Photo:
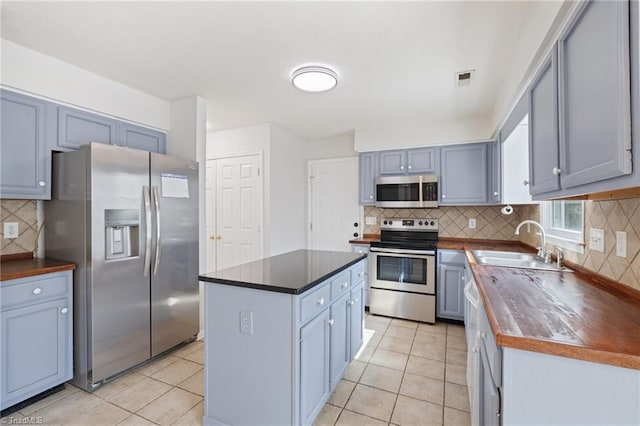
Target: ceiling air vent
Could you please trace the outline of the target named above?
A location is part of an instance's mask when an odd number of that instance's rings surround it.
[[[455,81],[454,83],[455,87],[459,87],[470,86],[471,82],[472,74],[473,74],[475,70],[466,70],[468,71],[463,71],[455,73]]]

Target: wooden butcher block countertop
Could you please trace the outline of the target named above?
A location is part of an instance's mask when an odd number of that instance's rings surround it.
[[[72,263],[50,259],[34,258],[29,253],[25,255],[15,255],[3,257],[0,266],[0,281],[3,281],[56,272],[74,270],[76,266]]]
[[[636,369],[640,369],[640,292],[600,276],[571,263],[565,262],[575,272],[561,272],[478,265],[473,255],[472,249],[533,252],[531,247],[511,242],[485,241],[440,241],[438,248],[459,249],[461,242],[468,259],[488,316],[497,344],[501,346]]]

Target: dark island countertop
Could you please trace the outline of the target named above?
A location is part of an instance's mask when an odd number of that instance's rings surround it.
[[[313,250],[298,250],[262,259],[213,272],[200,275],[199,280],[204,282],[243,287],[290,294],[301,294],[324,281],[331,276],[346,269],[361,260],[367,258],[367,254]]]
[[[0,264],[0,281],[4,281],[21,278],[50,273],[63,271],[74,270],[76,265],[69,262],[43,258],[33,258],[29,253],[28,256],[16,256],[12,258],[4,258]]]

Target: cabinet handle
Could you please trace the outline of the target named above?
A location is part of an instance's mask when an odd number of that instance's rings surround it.
[[[557,175],[556,176],[561,174],[561,169],[557,167],[554,167],[552,170],[553,175]]]
[[[369,199],[373,199],[373,195],[371,195],[370,194]]]
[[[409,164],[408,169],[412,169],[412,166],[410,165]]]
[[[477,348],[475,345],[472,349],[472,352],[476,353],[479,352],[478,346]]]
[[[354,303],[357,303],[359,300],[360,299],[356,298],[354,299]]]
[[[483,332],[482,331],[481,336],[483,339],[486,338],[487,334],[486,336],[486,333]]]
[[[446,197],[447,196],[443,194],[442,197],[442,199],[445,199]]]
[[[494,196],[498,196],[498,192],[494,192]]]
[[[358,273],[358,277],[362,277],[364,273],[363,272],[359,272],[361,273]],[[364,253],[364,251],[361,251],[361,253]]]
[[[352,306],[356,303],[352,300],[351,300],[347,302],[350,306]]]
[[[33,294],[35,295],[39,295],[42,291],[41,288],[36,288],[33,290]]]
[[[68,312],[68,308],[64,307],[66,308],[62,308],[60,312],[62,313],[60,314],[67,314]]]
[[[526,186],[529,184],[529,181],[525,179],[523,182],[523,185]]]
[[[325,300],[323,299],[325,298],[320,298],[319,300],[318,298],[317,304],[321,306],[324,305]]]
[[[404,170],[404,166],[400,166],[400,170]]]
[[[39,181],[38,184],[38,186],[43,187],[47,186],[46,185],[46,182],[44,181]]]
[[[329,325],[332,326],[334,325],[335,321],[334,319],[329,319],[328,322]]]
[[[348,283],[346,282],[342,284],[341,287],[342,289],[346,289],[348,285]]]

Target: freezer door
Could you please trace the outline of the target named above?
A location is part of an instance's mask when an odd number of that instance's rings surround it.
[[[198,163],[181,158],[151,153],[151,186],[154,228],[151,271],[151,354],[155,356],[196,335],[199,329],[198,236]]]
[[[89,381],[95,383],[136,365],[150,358],[150,327],[149,310],[150,296],[149,277],[144,275],[144,259],[147,254],[146,211],[151,213],[145,205],[144,189],[149,187],[149,154],[143,151],[101,144],[92,144],[90,156],[90,193],[88,202],[91,219],[90,242],[91,261],[88,267],[88,307],[91,311],[89,331]]]

